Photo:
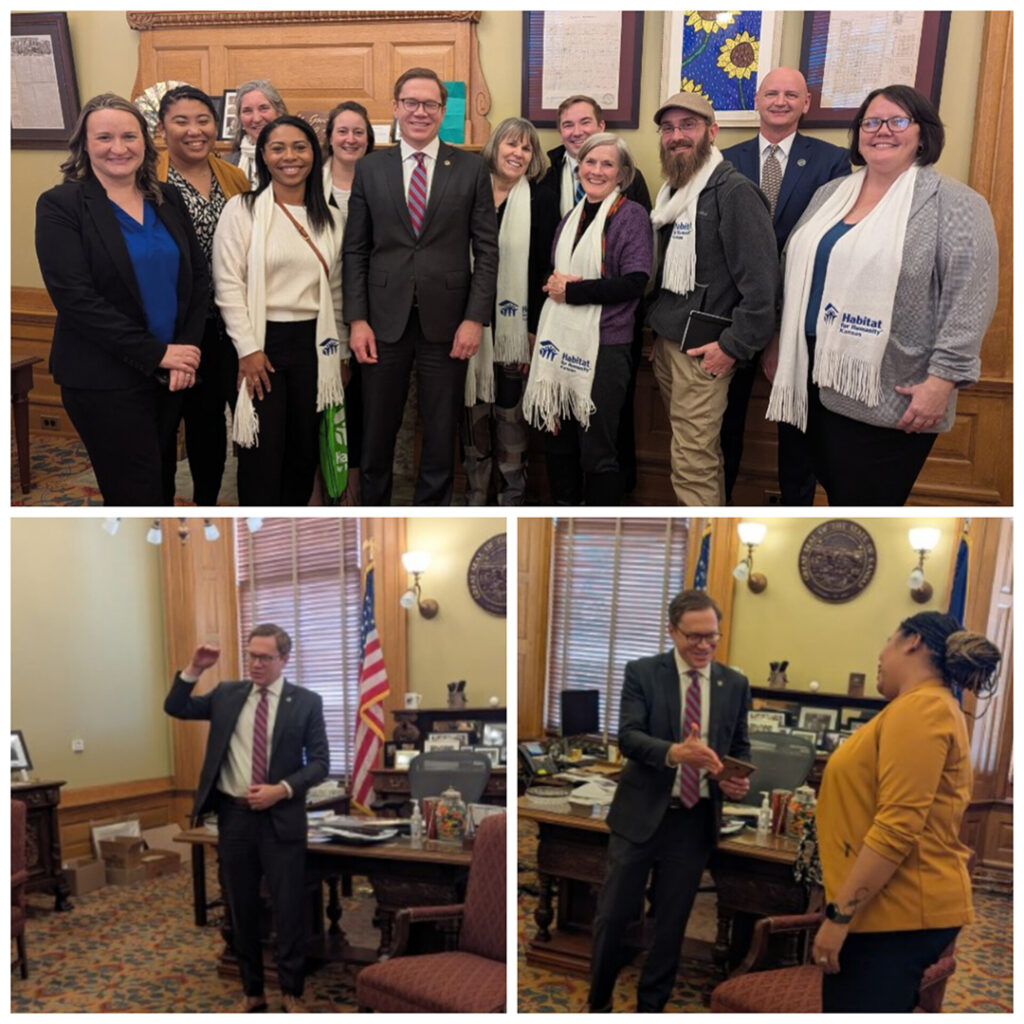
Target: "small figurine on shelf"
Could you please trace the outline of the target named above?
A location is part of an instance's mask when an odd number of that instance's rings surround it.
[[[466,685],[465,679],[447,684],[448,690],[448,706],[451,708],[465,708],[467,704],[465,691]]]
[[[770,674],[768,680],[769,687],[775,689],[784,689],[788,683],[786,672],[789,663],[788,660],[778,662],[774,661],[770,662]]]

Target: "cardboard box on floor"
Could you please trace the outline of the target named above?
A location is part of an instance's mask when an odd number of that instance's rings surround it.
[[[99,845],[108,884],[117,885],[127,885],[179,871],[181,867],[181,856],[175,851],[150,848],[150,839],[165,840],[170,838],[169,833],[179,831],[176,826],[168,826],[142,832],[138,819],[130,818],[128,822],[138,826],[139,836],[122,836],[100,841]],[[115,822],[105,821],[91,824],[111,824]]]
[[[72,896],[81,896],[101,888],[106,885],[106,876],[104,862],[92,857],[80,857],[67,860],[63,865],[63,874]]]

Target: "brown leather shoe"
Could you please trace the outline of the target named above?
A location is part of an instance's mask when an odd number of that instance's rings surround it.
[[[269,1008],[264,995],[255,996],[243,995],[234,1006],[234,1012],[241,1013],[249,1013],[264,1012]]]
[[[289,994],[282,994],[282,1012],[289,1013],[312,1013],[311,1009],[300,997]]]

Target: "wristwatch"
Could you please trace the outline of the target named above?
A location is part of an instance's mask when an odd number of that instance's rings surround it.
[[[829,902],[826,906],[825,911],[826,918],[831,921],[838,924],[847,924],[851,922],[853,918],[854,914],[845,914],[841,912],[839,905],[833,902]]]

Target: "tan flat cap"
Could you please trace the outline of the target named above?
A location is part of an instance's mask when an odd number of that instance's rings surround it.
[[[710,102],[700,94],[689,92],[678,92],[666,100],[656,112],[653,119],[655,124],[660,124],[661,118],[668,109],[677,108],[691,112],[705,118],[711,123],[716,123],[715,111]]]

